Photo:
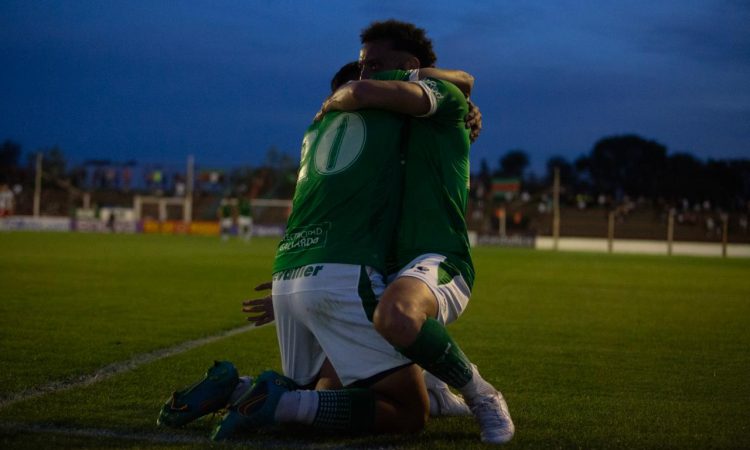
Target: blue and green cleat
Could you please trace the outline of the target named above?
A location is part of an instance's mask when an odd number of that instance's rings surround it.
[[[215,441],[226,440],[236,432],[276,424],[275,417],[275,411],[282,394],[299,388],[294,381],[281,375],[274,371],[265,371],[257,378],[255,385],[230,406],[227,412],[211,434],[211,439]]]
[[[239,380],[237,369],[230,361],[215,361],[213,366],[206,371],[203,379],[183,390],[174,392],[170,398],[163,406],[157,420],[157,424],[174,428],[182,426],[203,416],[217,411],[227,406],[229,399]]]

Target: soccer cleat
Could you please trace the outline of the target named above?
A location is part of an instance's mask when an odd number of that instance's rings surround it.
[[[424,378],[429,400],[429,408],[431,416],[468,416],[473,414],[462,397],[453,393],[446,383],[424,370]]]
[[[435,417],[440,416],[470,416],[472,413],[469,407],[461,396],[453,393],[449,388],[430,388],[427,390],[430,403],[430,415]]]
[[[515,428],[509,413],[507,405],[501,393],[496,391],[489,394],[480,395],[471,402],[470,407],[480,426],[481,432],[480,434],[482,442],[494,444],[501,444],[509,442],[512,438],[514,434]]]
[[[162,407],[156,424],[171,427],[180,427],[205,415],[218,411],[226,406],[231,395],[239,381],[237,370],[230,361],[215,361],[213,366],[206,371],[203,379],[183,390],[174,392],[171,397]]]
[[[257,379],[255,385],[230,406],[227,412],[211,434],[211,439],[215,441],[226,440],[239,430],[245,430],[275,424],[275,411],[282,394],[298,388],[294,381],[281,375],[274,371],[265,371]]]

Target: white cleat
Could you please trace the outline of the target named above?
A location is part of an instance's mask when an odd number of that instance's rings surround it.
[[[444,388],[431,388],[427,390],[430,403],[430,415],[435,417],[440,416],[470,416],[472,413],[469,407],[461,396],[454,393],[446,387]]]
[[[503,396],[496,391],[493,393],[482,395],[475,398],[470,407],[480,426],[481,432],[480,434],[482,442],[494,444],[501,444],[509,442],[512,438],[515,431],[515,427],[510,416],[508,408]]]
[[[452,392],[446,383],[426,371],[423,372],[429,400],[429,405],[430,415],[434,417],[441,416],[468,416],[472,414],[463,397]]]

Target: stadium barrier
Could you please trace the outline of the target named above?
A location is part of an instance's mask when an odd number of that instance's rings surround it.
[[[44,216],[40,217],[28,216],[12,216],[8,217],[4,217],[0,219],[0,230],[5,231],[46,231],[65,232],[71,230],[71,219],[64,217],[50,217]]]
[[[185,234],[209,236],[218,236],[220,232],[219,223],[210,221],[199,221],[187,223],[174,220],[160,221],[149,219],[142,220],[142,232],[148,234]]]
[[[45,216],[38,217],[28,216],[0,217],[0,231],[95,232],[178,234],[185,234],[209,236],[218,236],[221,230],[217,221],[198,221],[187,224],[181,221],[160,221],[149,219],[139,221],[116,221],[109,226],[106,221],[91,218],[79,219]],[[668,242],[651,240],[560,237],[557,249],[564,251],[608,252],[646,254],[681,255],[710,256],[750,257],[750,244],[726,244],[726,255],[721,243],[674,241],[670,250]],[[472,246],[493,246],[534,248],[540,250],[554,250],[554,238],[549,236],[513,236],[503,237],[487,235],[478,235],[472,231],[470,238]],[[282,236],[284,232],[283,225],[254,225],[253,236]]]
[[[73,219],[66,217],[58,217],[44,216],[40,217],[28,216],[11,216],[0,218],[0,231],[44,231],[67,232],[110,233],[184,234],[207,236],[218,236],[220,232],[219,222],[213,221],[195,221],[188,224],[178,220],[160,221],[151,219],[137,220],[118,220],[108,223],[108,221],[95,218],[83,218]],[[279,237],[284,234],[284,225],[264,225],[254,225],[253,236],[270,237]],[[236,227],[234,227],[233,234],[236,234]]]
[[[669,250],[667,241],[628,239],[615,239],[611,241],[605,238],[587,238],[559,237],[558,250],[565,251],[603,252],[641,254],[668,255]],[[723,256],[722,243],[716,243],[677,241],[672,243],[672,254],[677,255],[706,256]],[[750,244],[727,244],[727,257],[750,257]],[[554,238],[549,236],[538,236],[535,241],[535,249],[546,250],[554,250]]]
[[[480,235],[475,241],[474,246],[498,246],[505,247],[528,248],[536,248],[536,237],[532,236],[518,235],[505,236],[489,235]]]
[[[108,232],[127,233],[135,233],[139,231],[137,222],[133,221],[116,221],[110,226],[104,221],[97,219],[79,219],[81,218],[71,220],[70,231],[85,232],[93,232],[104,233]]]

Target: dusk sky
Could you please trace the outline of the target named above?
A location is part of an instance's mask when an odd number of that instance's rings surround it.
[[[374,20],[393,18],[412,22],[426,29],[433,40],[440,67],[465,69],[476,77],[473,99],[483,112],[484,131],[472,150],[475,168],[483,157],[495,168],[501,155],[511,149],[525,149],[539,175],[548,157],[559,154],[571,160],[588,152],[601,137],[631,133],[660,142],[671,152],[689,152],[701,158],[750,158],[750,2],[746,0],[514,1],[203,1],[115,0],[69,1],[1,0],[0,9],[0,140],[11,139],[23,145],[24,154],[57,144],[72,163],[95,159],[183,165],[187,154],[194,154],[199,167],[223,167],[260,164],[271,145],[297,158],[302,134],[328,92],[330,76],[343,64],[358,57],[360,30]]]

